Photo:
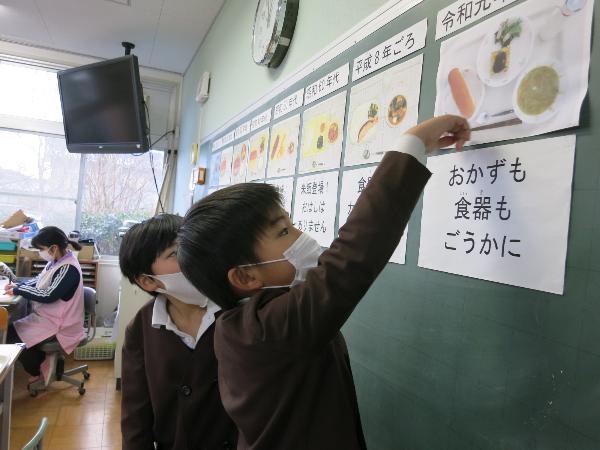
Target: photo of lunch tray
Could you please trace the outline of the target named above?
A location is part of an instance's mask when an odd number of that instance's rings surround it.
[[[581,90],[587,90],[587,84],[581,87],[583,75],[587,81],[588,53],[586,66],[582,51],[582,39],[588,18],[583,10],[566,17],[557,3],[538,0],[531,0],[508,10],[442,43],[436,83],[437,91],[435,114],[458,114],[468,119],[474,131],[485,130],[489,142],[502,139],[502,134],[493,129],[511,126],[519,128],[518,135],[536,135],[551,129],[558,129],[576,125],[573,120],[574,104],[580,104]],[[582,76],[582,66],[586,71]],[[475,134],[474,142],[479,140]]]

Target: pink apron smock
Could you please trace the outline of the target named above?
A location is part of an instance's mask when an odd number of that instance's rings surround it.
[[[54,273],[61,267],[68,264],[75,266],[80,273],[80,281],[74,296],[66,301],[61,299],[49,304],[32,301],[32,313],[14,323],[16,331],[25,344],[29,348],[55,335],[65,353],[70,354],[84,338],[85,332],[83,325],[84,317],[84,309],[83,286],[81,269],[78,261],[69,250],[66,255],[54,263],[49,265],[39,274],[35,288],[44,289],[50,285]]]

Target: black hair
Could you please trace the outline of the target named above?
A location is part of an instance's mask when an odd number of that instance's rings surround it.
[[[31,243],[34,248],[40,250],[44,247],[50,247],[53,245],[57,245],[62,252],[66,251],[69,244],[76,250],[81,250],[81,246],[78,242],[68,239],[67,235],[59,228],[54,226],[48,226],[42,228],[35,237],[32,238]]]
[[[236,295],[232,289],[227,276],[229,270],[239,265],[257,262],[255,247],[257,241],[265,231],[271,219],[272,212],[278,208],[282,208],[280,193],[273,185],[260,183],[244,183],[221,189],[195,203],[187,213],[179,232],[178,262],[185,277],[197,288],[223,309],[230,309],[238,305]]]
[[[160,214],[141,223],[133,225],[124,235],[120,246],[119,257],[119,261],[121,272],[131,283],[135,284],[138,277],[144,274],[152,274],[152,266],[158,256],[174,243],[177,237],[177,233],[183,220],[181,216],[170,214]]]

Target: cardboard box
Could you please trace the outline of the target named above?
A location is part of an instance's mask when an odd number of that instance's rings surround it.
[[[0,225],[1,226],[7,229],[24,224],[28,219],[22,210],[18,210],[9,217],[3,221]]]
[[[88,245],[82,244],[82,248],[79,252],[78,255],[78,259],[81,260],[91,260],[94,258],[95,246],[93,245]]]

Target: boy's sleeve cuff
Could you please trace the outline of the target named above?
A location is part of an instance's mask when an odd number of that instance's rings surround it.
[[[420,138],[416,136],[409,134],[404,134],[399,140],[396,146],[389,150],[408,154],[414,157],[421,162],[425,156],[426,149],[424,144]]]

